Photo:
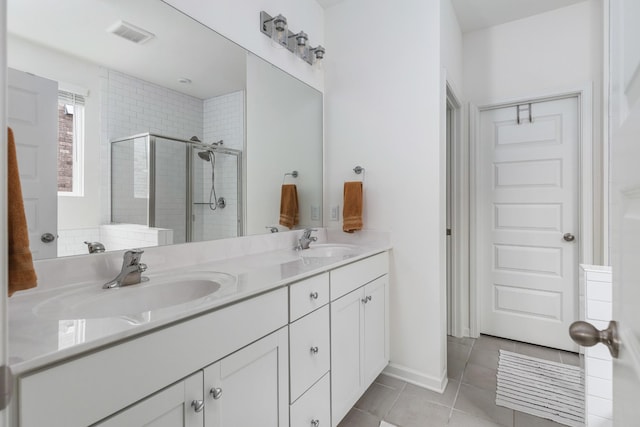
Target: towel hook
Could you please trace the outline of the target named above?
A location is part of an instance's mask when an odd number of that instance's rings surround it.
[[[283,186],[287,175],[294,177],[292,178],[297,178],[299,174],[297,170],[294,170],[294,171],[286,173],[284,173],[283,182]]]
[[[365,177],[364,172],[365,172],[365,168],[362,167],[358,165],[359,166],[354,167],[353,171],[357,174],[359,175],[362,174],[362,181],[364,182]]]

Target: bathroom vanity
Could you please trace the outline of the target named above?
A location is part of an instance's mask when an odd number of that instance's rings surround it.
[[[121,315],[111,318],[59,319],[49,306],[51,299],[70,292],[79,292],[77,287],[26,292],[11,302],[10,316],[17,330],[11,335],[15,346],[13,370],[16,376],[16,394],[11,405],[13,426],[191,426],[336,426],[388,362],[388,242],[370,242],[366,245],[325,245],[314,252],[295,251],[288,247],[165,271],[148,282],[174,277],[173,287],[214,274],[229,274],[237,279],[232,283],[223,281],[219,290],[196,300],[135,315]],[[44,330],[29,343],[28,331]],[[128,291],[124,288],[103,290],[107,292]],[[81,338],[73,342],[68,334]]]

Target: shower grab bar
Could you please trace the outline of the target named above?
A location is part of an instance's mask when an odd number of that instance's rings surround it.
[[[297,178],[299,174],[297,170],[295,170],[291,172],[284,173],[283,180],[283,184],[284,186],[285,182],[287,176],[292,176],[293,178]]]

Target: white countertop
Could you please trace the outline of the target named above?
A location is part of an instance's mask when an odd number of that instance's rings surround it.
[[[42,287],[31,291],[20,292],[9,299],[9,361],[14,374],[19,375],[117,342],[197,315],[203,314],[326,271],[390,249],[388,238],[372,239],[335,235],[340,237],[339,243],[355,243],[359,247],[354,255],[344,258],[302,258],[294,249],[279,249],[188,265],[154,270],[151,265],[146,275],[151,279],[186,273],[196,273],[202,277],[211,272],[222,272],[234,275],[238,281],[206,297],[184,304],[142,313],[138,315],[104,318],[58,320],[36,315],[38,305],[64,292],[72,292],[83,287],[92,286],[100,288],[103,282],[100,278],[67,286]],[[133,286],[107,290],[102,292],[123,292],[134,291]],[[319,242],[327,242],[327,233],[321,230]],[[169,251],[168,249],[150,248],[151,252]],[[260,236],[263,241],[269,236]],[[245,241],[251,241],[249,236]]]

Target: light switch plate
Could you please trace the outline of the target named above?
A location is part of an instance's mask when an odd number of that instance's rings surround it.
[[[339,205],[334,205],[336,206],[331,206],[330,211],[330,220],[333,221],[338,221],[339,219]]]

